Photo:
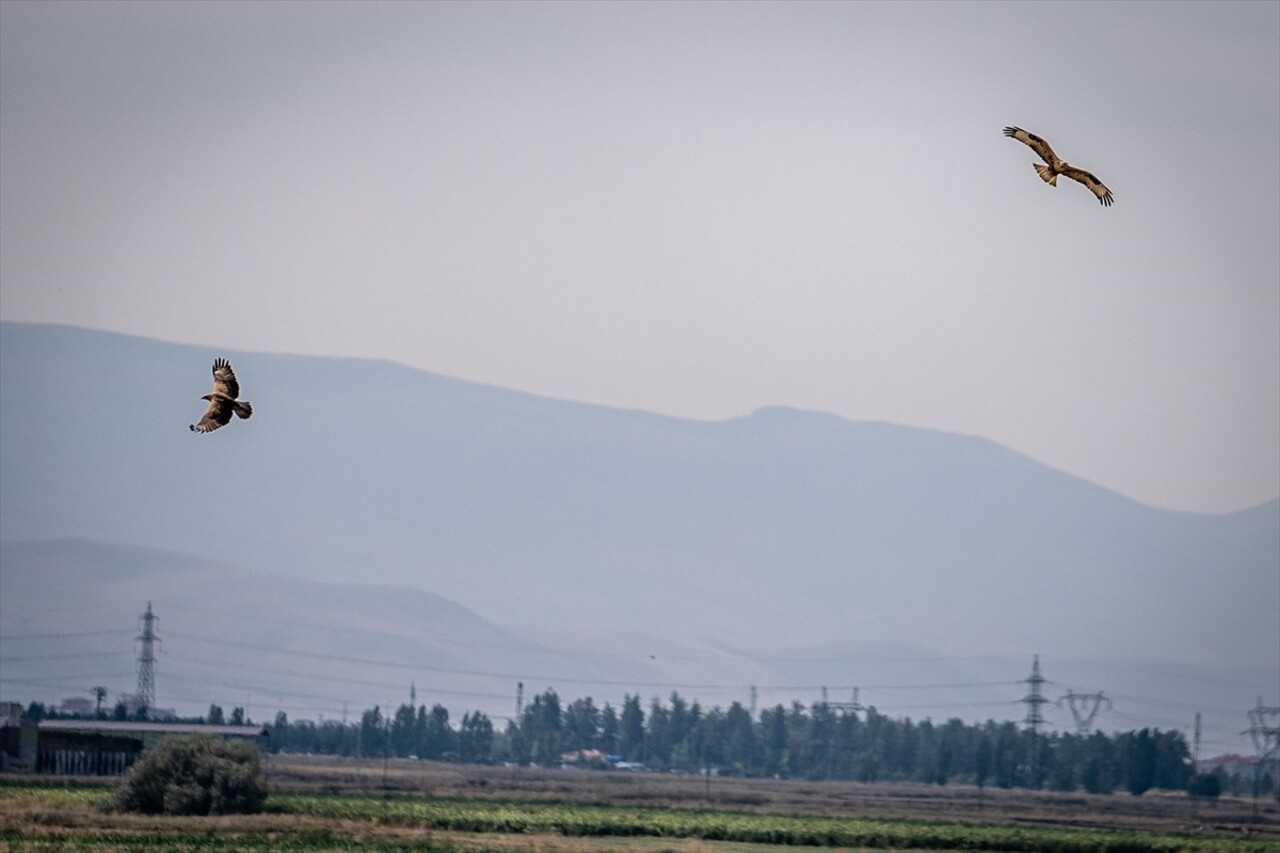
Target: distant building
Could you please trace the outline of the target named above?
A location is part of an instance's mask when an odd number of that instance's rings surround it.
[[[123,704],[129,717],[135,719],[144,706],[142,699],[136,694],[121,694],[119,702]],[[177,715],[173,708],[147,708],[147,718],[152,721],[162,721],[174,719]]]
[[[582,766],[603,767],[609,765],[603,752],[597,749],[581,749],[576,751],[566,752],[561,755],[561,765],[566,767],[571,766]]]
[[[1198,764],[1199,771],[1203,773],[1212,773],[1219,771],[1229,777],[1247,776],[1251,779],[1258,761],[1257,757],[1234,754],[1225,754],[1213,758],[1200,760]]]
[[[63,699],[56,711],[58,714],[74,715],[84,717],[88,717],[95,716],[96,710],[94,701],[84,697],[71,697]]]
[[[245,740],[265,750],[270,734],[265,725],[227,725],[217,726],[155,722],[56,719],[23,724],[35,730],[34,768],[36,772],[64,775],[116,775],[124,773],[144,751],[153,747],[168,735],[208,734],[227,740]]]

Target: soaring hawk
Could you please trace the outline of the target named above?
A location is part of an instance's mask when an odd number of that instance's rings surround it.
[[[1045,182],[1056,187],[1057,176],[1060,174],[1084,184],[1099,200],[1103,206],[1110,206],[1114,200],[1111,191],[1095,176],[1089,172],[1072,166],[1059,158],[1047,142],[1040,137],[1017,127],[1006,127],[1003,131],[1004,135],[1011,137],[1029,146],[1044,160],[1047,165],[1033,164],[1036,171]]]
[[[212,432],[229,423],[233,413],[242,419],[248,419],[252,414],[252,404],[237,399],[240,389],[236,376],[229,362],[221,357],[213,362],[212,374],[214,381],[213,392],[200,398],[209,401],[209,407],[200,421],[196,424],[189,425],[190,430],[202,433]]]

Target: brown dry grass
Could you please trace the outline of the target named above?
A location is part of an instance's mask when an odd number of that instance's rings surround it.
[[[288,790],[382,793],[483,800],[508,800],[665,807],[706,807],[732,811],[859,818],[973,822],[1119,830],[1177,832],[1193,830],[1230,835],[1249,834],[1280,839],[1280,804],[1272,797],[1254,801],[1224,796],[1215,802],[1194,803],[1184,793],[1151,791],[1137,798],[1124,792],[1111,795],[994,789],[969,786],[725,778],[637,772],[490,767],[392,759],[388,761],[321,756],[272,755],[269,773],[272,786]]]
[[[1230,837],[1250,836],[1280,841],[1280,805],[1271,799],[1254,802],[1228,797],[1212,804],[1194,804],[1183,794],[1151,792],[1143,796],[991,790],[970,787],[759,779],[705,778],[658,773],[491,767],[416,761],[359,760],[316,756],[271,756],[268,781],[274,790],[491,800],[695,808],[778,814],[981,823],[1157,832],[1187,832]],[[35,796],[0,796],[0,849],[58,849],[86,836],[174,838],[215,835],[222,839],[285,839],[309,836],[329,840],[314,849],[335,849],[382,844],[431,844],[463,851],[539,850],[548,853],[617,853],[623,851],[690,853],[761,853],[782,847],[664,838],[569,838],[556,835],[495,835],[381,826],[371,822],[276,814],[206,818],[173,818],[103,813],[89,804],[57,803]],[[94,850],[117,849],[94,842]],[[118,849],[131,849],[125,840]]]

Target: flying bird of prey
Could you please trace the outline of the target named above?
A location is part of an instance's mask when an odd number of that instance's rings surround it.
[[[1114,200],[1111,192],[1098,178],[1089,172],[1072,166],[1058,157],[1048,143],[1042,138],[1017,127],[1006,127],[1003,131],[1004,135],[1011,137],[1027,145],[1039,155],[1047,165],[1033,164],[1036,171],[1045,182],[1056,187],[1059,173],[1086,186],[1099,200],[1103,206],[1110,206]]]
[[[200,421],[188,426],[193,432],[207,433],[216,430],[230,422],[233,413],[242,419],[248,419],[252,414],[252,404],[237,399],[240,392],[239,384],[230,363],[221,357],[213,362],[212,374],[214,381],[213,392],[200,398],[209,401],[209,407]]]

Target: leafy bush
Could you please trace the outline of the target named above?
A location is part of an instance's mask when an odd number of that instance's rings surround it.
[[[1222,791],[1220,778],[1215,774],[1200,773],[1191,777],[1187,787],[1188,792],[1192,797],[1215,798],[1219,797]]]
[[[209,734],[166,738],[154,749],[145,753],[122,781],[112,797],[111,809],[149,814],[194,815],[249,813],[260,811],[266,796],[266,784],[258,751],[253,745],[243,742],[224,741]]]

